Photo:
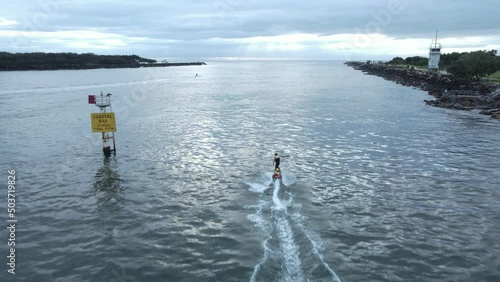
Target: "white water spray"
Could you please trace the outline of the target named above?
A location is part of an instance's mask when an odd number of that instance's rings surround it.
[[[250,281],[254,282],[262,279],[262,274],[266,273],[266,265],[281,262],[281,269],[280,273],[275,273],[274,280],[278,279],[283,282],[302,281],[309,281],[304,275],[303,263],[300,256],[301,250],[296,241],[297,231],[302,232],[311,245],[311,250],[302,250],[307,252],[311,251],[317,257],[319,262],[330,272],[332,281],[336,282],[340,282],[339,278],[323,259],[321,239],[316,237],[314,232],[310,233],[304,225],[303,216],[297,211],[292,217],[288,212],[289,207],[293,208],[293,198],[291,193],[285,193],[285,195],[290,195],[290,199],[280,199],[284,194],[281,190],[285,180],[289,183],[293,183],[297,180],[293,177],[285,178],[281,180],[274,180],[274,184],[269,188],[271,182],[263,181],[260,183],[249,183],[251,191],[261,193],[258,208],[255,214],[250,217],[252,221],[256,222],[256,226],[265,233],[265,239],[262,243],[263,255],[254,269]],[[261,212],[270,206],[271,214],[266,216]],[[264,193],[267,189],[273,189],[271,202],[269,198],[269,194]],[[272,248],[273,236],[275,240],[274,246],[280,249]]]

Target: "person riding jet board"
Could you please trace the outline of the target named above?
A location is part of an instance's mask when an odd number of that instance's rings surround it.
[[[280,158],[278,154],[279,153],[275,153],[274,159],[273,163],[275,167],[275,169],[278,169],[280,164]]]
[[[274,159],[273,163],[275,167],[274,178],[277,179],[281,177],[281,171],[279,167],[280,163],[280,158],[278,154],[279,153],[275,153]]]

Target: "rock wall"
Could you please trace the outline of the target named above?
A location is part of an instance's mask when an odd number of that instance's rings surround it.
[[[436,99],[424,101],[429,105],[446,108],[465,110],[480,109],[482,114],[490,115],[494,118],[500,119],[500,84],[493,85],[489,85],[479,82],[474,82],[439,73],[398,67],[388,66],[384,64],[372,64],[360,62],[346,62],[345,64],[363,72],[367,74],[379,76],[402,85],[413,87],[426,91]]]

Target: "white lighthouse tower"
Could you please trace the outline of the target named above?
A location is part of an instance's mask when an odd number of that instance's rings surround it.
[[[435,40],[431,43],[430,47],[428,65],[428,69],[436,71],[439,70],[439,66],[440,56],[441,45],[438,41],[438,33],[436,30],[436,36]]]

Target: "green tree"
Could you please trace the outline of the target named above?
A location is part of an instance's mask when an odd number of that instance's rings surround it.
[[[446,69],[458,60],[464,53],[452,52],[454,53],[446,53],[441,55],[440,60],[440,67],[444,69]]]
[[[498,67],[498,58],[496,55],[496,49],[491,51],[477,51],[463,54],[455,61],[448,67],[448,72],[456,76],[463,78],[469,79],[478,80],[482,77],[492,74],[496,72]]]
[[[0,70],[17,70],[40,69],[71,69],[105,67],[139,67],[141,62],[150,63],[155,63],[156,60],[149,59],[140,57],[136,55],[98,55],[91,53],[78,54],[74,53],[43,53],[39,52],[29,53],[16,53],[0,52]]]
[[[412,57],[408,57],[405,59],[405,63],[409,65],[420,66],[427,66],[428,64],[428,58],[423,57],[419,56],[414,56]]]
[[[402,64],[406,64],[405,60],[403,58],[399,57],[396,57],[394,58],[390,61],[385,64],[399,65]]]

